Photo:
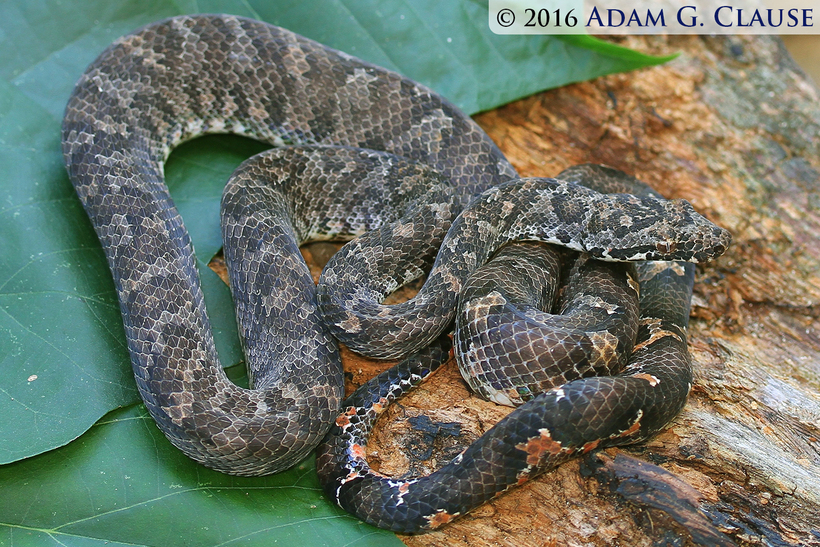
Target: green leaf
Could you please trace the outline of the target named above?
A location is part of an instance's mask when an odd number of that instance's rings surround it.
[[[392,533],[380,531],[364,524],[325,500],[317,481],[312,457],[287,472],[268,477],[252,479],[232,477],[191,464],[190,460],[167,442],[140,404],[111,413],[77,441],[61,449],[0,468],[0,545],[12,546],[135,544],[167,547],[208,545],[281,546],[307,545],[316,546],[331,545],[365,546],[403,545]]]
[[[0,427],[0,462],[8,462],[62,445],[79,435],[105,413],[137,396],[130,370],[117,364],[127,363],[124,337],[112,283],[100,246],[64,173],[59,151],[58,122],[8,84],[0,80],[0,162],[4,167],[0,214],[0,360],[0,415],[5,416]]]
[[[633,62],[645,66],[652,66],[670,61],[677,57],[678,53],[662,56],[654,56],[646,54],[609,42],[587,35],[562,35],[555,38],[575,46],[585,48],[606,57],[616,57],[624,61]]]

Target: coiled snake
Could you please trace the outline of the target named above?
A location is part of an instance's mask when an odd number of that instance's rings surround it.
[[[419,351],[409,364],[444,358],[448,341],[439,338],[453,320],[457,289],[505,240],[537,239],[570,245],[600,258],[702,260],[721,254],[729,242],[728,234],[707,222],[685,203],[600,195],[565,180],[521,179],[479,126],[449,103],[419,84],[276,27],[234,16],[210,15],[169,18],[117,40],[82,74],[67,105],[63,126],[63,152],[69,175],[103,245],[117,290],[135,378],[146,407],[170,441],[197,462],[237,476],[271,473],[290,467],[312,450],[332,426],[342,429],[321,452],[318,469],[328,491],[345,507],[377,525],[409,531],[438,524],[463,511],[462,503],[439,505],[436,487],[399,486],[393,493],[366,484],[367,472],[349,468],[350,428],[338,415],[343,390],[341,365],[334,335],[357,350],[388,358]],[[171,149],[182,141],[206,133],[244,134],[276,146],[306,144],[307,148],[283,148],[244,165],[225,189],[222,233],[252,389],[238,388],[227,379],[219,364],[202,295],[191,242],[165,185],[163,165]],[[583,415],[594,437],[561,429],[561,415],[514,414],[497,427],[532,436],[503,453],[487,445],[469,449],[452,465],[457,476],[472,461],[479,473],[498,468],[502,474],[489,488],[476,481],[485,498],[542,469],[547,452],[561,460],[578,434],[589,444],[644,438],[675,416],[688,390],[688,375],[667,376],[632,363],[620,377],[582,380],[584,387],[553,390],[521,408],[563,408],[584,397],[592,409],[601,396],[633,417],[626,428],[603,412]],[[327,267],[317,293],[297,246],[307,238],[350,238],[372,229],[376,231],[349,244]],[[643,320],[649,339],[638,343],[641,352],[661,343],[681,346],[675,355],[685,355],[686,311],[681,303],[671,319]],[[382,295],[421,273],[437,255],[436,263],[419,297],[393,311],[378,304]],[[261,184],[238,185],[264,163],[273,165]],[[406,175],[408,182],[386,185],[374,180],[373,173]],[[387,263],[398,268],[380,279],[371,276]],[[678,281],[662,281],[658,294],[668,295]],[[629,232],[639,234],[636,245],[618,243]],[[411,493],[422,503],[406,514]],[[525,465],[500,468],[497,463],[511,459]],[[481,193],[467,210],[448,228],[456,214]],[[386,210],[384,217],[369,218],[372,208]],[[450,235],[436,256],[437,240]],[[488,208],[496,220],[478,218]],[[683,270],[691,288],[691,267]],[[601,199],[605,208],[588,208]],[[363,247],[369,236],[375,247]]]

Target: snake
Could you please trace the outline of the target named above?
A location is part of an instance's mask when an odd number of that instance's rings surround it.
[[[634,264],[594,260],[585,254],[577,257],[563,255],[556,247],[536,242],[523,242],[502,247],[489,262],[471,274],[459,295],[454,331],[455,356],[462,376],[472,391],[488,401],[515,407],[554,387],[582,377],[611,375],[623,369],[633,348],[639,320],[639,284]],[[567,282],[558,289],[563,270]]]
[[[147,26],[115,41],[93,61],[76,83],[66,107],[62,127],[62,150],[69,177],[103,247],[117,294],[130,358],[139,393],[148,411],[171,443],[197,462],[226,473],[249,476],[278,472],[304,458],[320,441],[333,422],[341,403],[344,382],[338,348],[320,317],[313,287],[298,256],[288,260],[299,264],[301,274],[293,276],[303,300],[280,308],[266,308],[286,332],[271,333],[272,341],[302,339],[309,352],[287,343],[265,364],[248,359],[249,390],[235,385],[224,374],[214,343],[191,240],[164,181],[164,164],[171,150],[181,142],[209,133],[235,133],[277,146],[302,144],[348,146],[388,152],[428,165],[451,183],[462,206],[477,192],[517,176],[511,165],[476,123],[431,90],[397,74],[369,64],[278,27],[250,19],[225,15],[176,16]],[[264,346],[252,337],[267,335],[252,327],[251,345]]]
[[[538,187],[539,193],[527,194],[508,231],[515,235],[528,207],[553,209],[554,217],[573,211],[603,218],[565,224],[553,218],[545,223],[546,233],[527,231],[524,239],[535,240],[504,247],[458,282],[465,286],[460,294],[455,339],[461,350],[457,354],[462,375],[479,394],[500,403],[520,405],[439,470],[422,477],[390,477],[370,468],[366,456],[368,439],[378,418],[393,403],[425,380],[451,357],[453,341],[444,336],[358,388],[343,404],[343,411],[317,451],[317,467],[324,490],[341,507],[376,527],[412,534],[439,528],[487,501],[579,455],[595,449],[642,442],[660,431],[682,410],[692,385],[692,370],[686,336],[694,279],[694,261],[708,260],[713,252],[722,254],[728,233],[693,218],[685,202],[663,202],[658,194],[633,177],[607,167],[588,164],[568,168],[555,179],[524,179],[492,188],[471,203],[461,216],[495,219],[495,237],[506,243],[504,224],[495,217],[507,208],[497,197],[499,190],[513,185]],[[556,243],[584,252],[572,270],[592,269],[569,282],[588,286],[568,290],[557,310],[565,315],[548,317],[556,267],[554,250],[537,247],[541,242]],[[629,240],[645,226],[653,238],[676,230],[666,222],[683,213],[682,230],[689,233],[676,242],[637,238],[635,247],[599,245],[608,228],[607,242],[621,235]],[[596,254],[598,259],[636,260],[633,272],[587,261]],[[461,239],[459,217],[448,232],[428,282],[452,238]],[[592,355],[622,352],[629,358],[624,367],[618,355],[611,363]],[[562,189],[543,204],[537,203],[545,188]],[[586,209],[569,205],[560,198],[583,199]],[[691,262],[657,260],[659,255],[687,257]],[[640,314],[635,331],[629,327],[638,308]],[[502,369],[515,371],[497,384]],[[545,337],[553,346],[546,350]]]
[[[634,357],[661,344],[681,345],[673,359],[685,359],[685,328],[688,306],[674,305],[672,321],[645,309],[651,294],[663,300],[684,284],[663,274],[641,282],[641,324],[630,364],[616,376],[576,380],[530,400],[498,425],[491,436],[428,478],[402,482],[367,471],[359,425],[402,387],[425,376],[448,356],[451,342],[445,333],[455,318],[459,288],[504,244],[529,239],[566,246],[603,260],[710,260],[726,250],[731,236],[696,213],[686,201],[601,193],[565,178],[520,178],[498,148],[470,117],[427,87],[271,24],[230,15],[178,16],[153,23],[115,41],[83,73],[70,96],[62,124],[62,150],[69,177],[100,241],[114,280],[135,380],[146,409],[171,443],[197,462],[228,474],[251,476],[279,472],[302,460],[325,438],[317,457],[317,471],[326,491],[338,504],[377,526],[407,531],[433,528],[482,502],[466,492],[497,493],[569,455],[581,437],[583,447],[648,437],[678,412],[691,381],[678,366]],[[266,142],[275,148],[243,164],[225,188],[222,213],[225,254],[249,379],[248,389],[229,382],[216,352],[191,240],[164,181],[164,165],[172,149],[185,140],[211,133],[233,133]],[[412,372],[373,380],[383,393],[371,401],[343,400],[343,379],[338,340],[371,357],[407,357],[396,368]],[[332,258],[316,287],[297,248],[308,239],[354,238]],[[432,267],[417,297],[392,308],[380,303],[383,296]],[[560,426],[560,411],[580,400],[583,417],[573,430]],[[509,451],[496,446],[506,427],[528,436]],[[373,177],[396,171],[413,182],[380,183]],[[263,163],[274,168],[257,184],[247,182]],[[508,463],[489,487],[485,475],[502,461]],[[454,497],[442,494],[442,485],[458,482]],[[691,263],[668,270],[692,276]],[[632,416],[624,430],[616,414]],[[374,209],[387,214],[371,218]]]

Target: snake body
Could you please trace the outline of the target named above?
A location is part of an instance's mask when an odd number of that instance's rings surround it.
[[[523,312],[534,303],[549,310],[546,300],[526,293],[544,291],[544,284],[531,279],[532,291],[521,290],[522,280],[506,281],[512,268],[549,267],[541,249],[527,249],[525,244],[502,250],[486,264],[471,271],[462,294],[456,338],[464,346],[459,358],[481,374],[462,370],[469,383],[490,398],[517,403],[529,399],[444,466],[426,477],[392,478],[371,469],[366,460],[367,440],[380,413],[448,361],[451,342],[444,337],[366,383],[344,401],[343,411],[318,449],[317,467],[325,492],[341,506],[372,525],[408,534],[438,528],[496,496],[580,454],[598,448],[636,443],[653,436],[679,413],[691,388],[692,374],[686,336],[694,276],[693,263],[650,260],[657,253],[704,260],[703,248],[720,254],[726,235],[704,223],[695,233],[667,245],[639,245],[640,249],[606,250],[623,258],[650,258],[636,263],[640,313],[637,330],[599,345],[618,351],[633,349],[623,370],[616,361],[609,370],[595,370],[583,346],[591,346],[588,314],[609,316],[603,323],[621,322],[614,314],[632,313],[627,272],[597,272],[596,289],[610,288],[605,297],[621,297],[616,301],[600,301],[588,306],[599,310],[572,311],[547,330],[543,313]],[[642,195],[649,209],[663,206],[655,192],[623,172],[586,164],[569,169],[559,175],[568,194],[587,196],[589,207],[612,215],[607,222],[593,222],[620,232],[617,203],[636,205]],[[557,366],[542,348],[544,335],[583,355],[574,355],[568,368]],[[508,385],[494,385],[495,368],[523,369],[519,354],[533,354],[531,361],[549,361],[545,369],[533,366],[503,379]],[[672,251],[677,244],[697,240],[698,231],[710,243]],[[558,231],[571,240],[560,243],[579,248],[571,227],[565,226]],[[633,195],[605,195],[576,185],[580,182],[607,192],[629,192]],[[472,333],[469,323],[477,321],[496,328]],[[444,240],[442,251],[458,225],[458,219]],[[478,198],[461,216],[482,204]],[[681,224],[688,229],[700,223],[687,220]],[[532,390],[555,386],[533,397]],[[570,360],[556,347],[559,360]],[[547,375],[540,381],[529,381],[529,377]],[[674,230],[669,226],[659,231],[669,235]],[[611,289],[621,277],[621,289]],[[599,360],[597,366],[609,367],[605,360]],[[603,372],[611,375],[583,377]],[[587,230],[576,230],[579,239]],[[634,225],[623,233],[634,233]],[[638,208],[634,219],[642,218]]]
[[[462,375],[472,390],[487,400],[510,406],[517,406],[554,387],[582,377],[611,375],[620,371],[631,353],[638,326],[639,288],[633,264],[598,261],[583,255],[575,260],[566,276],[567,282],[557,295],[562,267],[568,260],[555,247],[534,242],[523,242],[502,247],[489,262],[471,275],[460,294],[454,332],[455,355]]]
[[[366,459],[367,439],[378,416],[393,402],[419,384],[449,359],[450,340],[443,338],[362,386],[343,404],[343,412],[318,450],[317,467],[325,492],[342,507],[370,524],[406,534],[436,529],[502,493],[533,478],[578,455],[597,448],[636,443],[651,437],[669,423],[681,410],[691,387],[692,373],[685,332],[694,274],[693,264],[649,262],[639,268],[642,317],[634,351],[626,368],[617,375],[577,379],[551,389],[515,409],[449,463],[427,476],[406,479],[385,476],[369,468]]]
[[[641,294],[643,321],[634,355],[625,372],[613,377],[572,381],[530,401],[496,427],[488,442],[473,447],[428,480],[399,484],[366,471],[360,425],[381,403],[447,356],[449,342],[441,337],[453,320],[459,290],[505,241],[532,239],[565,245],[605,260],[707,260],[725,251],[730,236],[695,213],[685,202],[600,194],[566,179],[521,179],[485,133],[466,115],[424,86],[274,26],[230,15],[181,16],[150,25],[116,41],[83,73],[69,101],[63,123],[63,153],[70,177],[102,244],[115,282],[136,382],[147,409],[170,441],[194,460],[229,474],[256,475],[280,471],[304,457],[333,426],[319,457],[319,473],[327,492],[341,505],[377,525],[410,532],[442,523],[479,502],[585,448],[645,438],[672,418],[684,402],[690,379],[683,332],[689,307],[676,299],[669,325],[645,303],[677,292],[685,284],[669,276]],[[240,330],[252,389],[238,388],[227,379],[218,362],[189,236],[165,186],[163,164],[174,145],[202,134],[227,132],[253,137],[275,146],[307,145],[263,154],[243,165],[226,188],[223,203],[223,235]],[[417,354],[398,368],[411,372],[376,381],[337,418],[342,392],[341,367],[334,335],[360,352],[383,357]],[[304,239],[359,236],[332,259],[315,290],[297,248]],[[431,275],[416,298],[393,309],[379,304],[384,294],[422,273],[432,263]],[[662,344],[681,345],[671,361],[635,357]],[[373,173],[400,172],[412,181],[380,185]],[[371,209],[385,209],[386,215],[370,219]],[[517,442],[497,451],[509,434]],[[572,429],[562,412],[573,409]],[[679,267],[691,279],[691,266]]]
[[[274,384],[253,372],[271,367],[248,361],[252,386],[265,385],[265,389],[239,389],[226,378],[219,363],[205,307],[191,241],[164,183],[163,165],[171,149],[180,142],[207,133],[237,133],[275,145],[298,143],[353,146],[392,152],[434,168],[455,187],[462,204],[479,191],[514,177],[515,171],[484,132],[468,117],[432,91],[395,73],[368,64],[282,29],[257,21],[225,15],[182,16],[152,24],[114,42],[88,68],[77,83],[66,108],[62,129],[63,153],[68,173],[102,244],[115,282],[137,386],[148,410],[170,441],[194,460],[226,473],[256,475],[281,471],[311,451],[330,426],[340,405],[343,381],[335,344],[308,323],[296,325],[292,337],[308,332],[316,349],[312,357],[302,356],[296,346],[285,347],[293,356]],[[314,308],[314,297],[309,293],[306,306]]]
[[[388,269],[404,270],[401,249],[395,249],[392,242],[380,242],[374,245],[366,235],[341,249],[326,265],[317,291],[318,301],[326,323],[335,337],[355,351],[377,358],[398,358],[419,350],[437,338],[455,318],[458,295],[471,273],[486,262],[497,248],[512,240],[533,240],[562,245],[605,261],[680,260],[705,261],[722,254],[728,244],[728,233],[695,212],[689,202],[621,194],[603,194],[580,185],[549,178],[523,178],[501,183],[476,196],[454,221],[443,241],[427,279],[416,297],[394,307],[379,303],[385,297],[380,279],[389,274]]]

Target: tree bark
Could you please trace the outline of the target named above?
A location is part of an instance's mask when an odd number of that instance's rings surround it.
[[[820,545],[820,188],[820,113],[817,89],[796,66],[778,39],[765,37],[629,37],[623,44],[650,53],[682,52],[679,58],[663,66],[604,78],[538,94],[476,117],[523,176],[552,176],[570,165],[587,162],[605,163],[635,175],[669,198],[686,198],[704,215],[732,232],[734,239],[728,253],[713,263],[698,266],[689,342],[695,370],[695,384],[684,412],[666,431],[641,446],[607,451],[576,460],[502,496],[436,532],[402,538],[408,546],[544,545]],[[450,459],[509,411],[470,395],[452,363],[386,414],[367,452],[372,464],[386,473],[428,472]],[[347,369],[352,388],[384,366],[347,355]]]

